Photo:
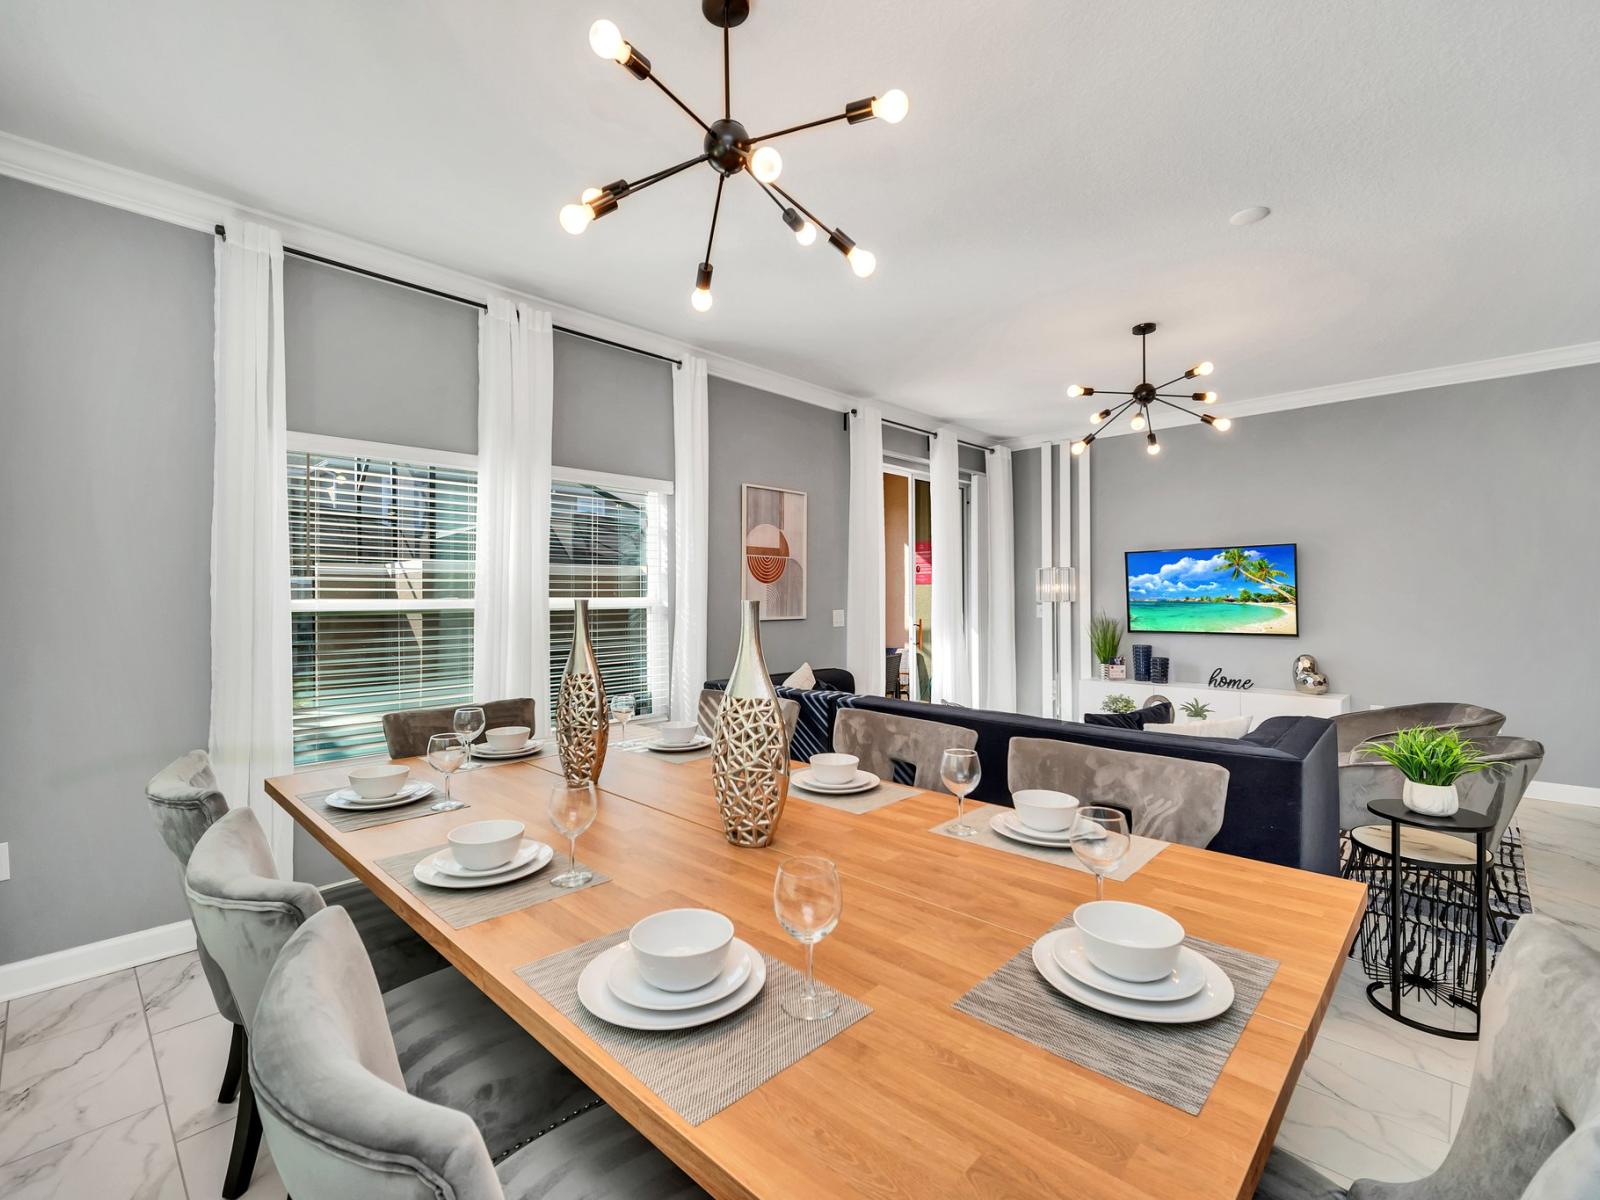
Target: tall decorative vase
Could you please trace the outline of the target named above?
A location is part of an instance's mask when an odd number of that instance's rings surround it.
[[[609,733],[608,712],[603,683],[589,633],[587,600],[579,599],[575,603],[572,643],[559,691],[555,717],[559,753],[565,777],[569,784],[598,783],[606,755]]]
[[[744,606],[740,642],[734,666],[721,704],[712,743],[712,784],[727,839],[735,845],[758,847],[769,845],[786,801],[789,778],[789,749],[786,728],[761,650],[758,601],[747,601]]]

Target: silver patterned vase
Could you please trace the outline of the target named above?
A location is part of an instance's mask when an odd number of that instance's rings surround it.
[[[555,718],[558,747],[564,775],[569,784],[598,783],[606,755],[609,733],[608,712],[604,688],[588,629],[588,600],[575,600],[572,643],[558,695]]]
[[[787,733],[774,688],[767,671],[760,644],[758,601],[745,602],[740,642],[734,667],[720,706],[712,746],[712,784],[727,839],[734,845],[760,847],[770,844],[786,800],[789,781],[789,750]]]

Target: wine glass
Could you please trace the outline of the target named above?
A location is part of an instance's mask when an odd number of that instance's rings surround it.
[[[443,776],[445,787],[445,798],[430,806],[430,811],[437,812],[451,811],[465,806],[463,802],[455,801],[451,796],[451,777],[463,764],[467,756],[466,741],[462,735],[455,733],[438,733],[430,736],[426,753],[426,761]]]
[[[965,798],[977,787],[981,777],[981,765],[975,750],[954,748],[943,751],[940,766],[940,778],[945,788],[957,797],[956,823],[947,831],[957,836],[972,837],[978,832],[963,822],[963,809]]]
[[[627,728],[629,721],[636,715],[636,700],[634,694],[621,694],[609,698],[609,712],[612,719],[621,724],[619,748],[627,748]]]
[[[593,871],[578,866],[575,854],[576,838],[590,827],[596,817],[598,808],[598,793],[594,784],[587,782],[576,784],[558,782],[552,789],[549,801],[549,816],[554,827],[569,839],[569,866],[567,870],[551,879],[552,885],[565,888],[579,887],[593,880]]]
[[[452,720],[453,731],[462,736],[464,745],[468,746],[468,756],[460,769],[464,771],[479,769],[488,764],[477,762],[471,755],[470,748],[475,739],[484,731],[487,722],[484,709],[479,706],[463,706],[455,710]]]
[[[1104,900],[1104,876],[1114,871],[1120,864],[1132,845],[1126,815],[1113,807],[1083,806],[1078,808],[1071,843],[1075,856],[1086,865],[1095,876],[1097,900]]]
[[[803,991],[797,995],[791,992],[783,996],[781,1003],[786,1013],[799,1020],[820,1020],[831,1016],[838,1006],[835,994],[818,994],[815,982],[813,965],[815,945],[836,927],[842,910],[842,890],[835,863],[822,857],[796,857],[779,865],[774,884],[774,908],[778,921],[789,935],[806,947],[806,971]]]

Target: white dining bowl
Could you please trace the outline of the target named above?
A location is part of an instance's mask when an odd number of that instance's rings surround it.
[[[521,749],[526,743],[532,731],[527,727],[517,726],[490,728],[484,735],[489,749],[498,752],[512,752]]]
[[[1067,793],[1045,789],[1023,789],[1014,792],[1012,797],[1018,819],[1027,827],[1043,832],[1065,832],[1071,829],[1076,819],[1077,798]]]
[[[389,796],[397,793],[409,777],[409,767],[397,764],[377,764],[352,768],[348,773],[349,786],[362,798],[376,798]]]
[[[468,870],[491,870],[509,863],[515,855],[521,843],[525,828],[522,822],[511,820],[485,820],[464,824],[448,831],[447,838],[457,863]]]
[[[826,785],[847,785],[853,782],[856,778],[860,760],[858,756],[841,753],[824,753],[811,756],[809,767],[812,777],[819,783]]]
[[[675,746],[682,746],[693,742],[699,734],[699,728],[696,722],[668,722],[659,726],[659,738],[662,745]]]
[[[733,922],[719,913],[704,909],[683,908],[661,911],[641,920],[630,929],[629,942],[640,973],[651,986],[670,992],[682,992],[706,985],[716,978],[724,968],[734,933]]]
[[[1093,965],[1113,976],[1131,982],[1151,982],[1166,977],[1175,968],[1185,935],[1182,925],[1172,917],[1148,906],[1118,901],[1096,901],[1080,905],[1073,914],[1073,919],[1081,934],[1085,953]]]

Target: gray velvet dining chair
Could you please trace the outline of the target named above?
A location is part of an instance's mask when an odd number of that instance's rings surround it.
[[[296,1200],[439,1200],[691,1200],[705,1193],[610,1108],[593,1101],[553,1120],[529,1123],[515,1143],[498,1152],[483,1130],[498,1123],[478,1093],[463,1093],[442,1099],[417,1085],[386,1019],[385,1002],[348,919],[334,909],[311,916],[285,943],[265,981],[253,1026],[249,1071],[270,1150],[282,1180]],[[454,1028],[468,1015],[445,1009],[440,1015]]]
[[[205,751],[193,750],[163,767],[146,785],[146,801],[162,839],[177,861],[180,888],[193,850],[204,833],[229,810]],[[352,880],[324,889],[323,900],[347,908],[381,976],[393,986],[440,969],[445,962],[362,883]],[[218,1012],[233,1024],[232,1043],[217,1102],[227,1104],[236,1096],[243,1065],[244,1033],[237,1005],[222,971],[197,939],[197,955]]]
[[[1484,994],[1482,1031],[1462,1120],[1443,1162],[1432,1174],[1412,1182],[1357,1181],[1346,1192],[1299,1162],[1275,1150],[1255,1194],[1257,1200],[1515,1200],[1591,1200],[1600,1193],[1600,1008],[1591,1001],[1600,988],[1600,956],[1555,920],[1538,914],[1522,917],[1509,939]]]
[[[471,1104],[490,1150],[503,1154],[536,1131],[595,1102],[593,1094],[456,970],[447,967],[382,991],[383,1024],[398,1052],[407,1086],[425,1098],[454,1107]],[[308,919],[328,909],[319,890],[308,883],[278,878],[264,833],[253,812],[239,808],[223,815],[198,840],[189,859],[185,892],[200,939],[225,976],[247,1033],[246,1054],[256,1038],[255,1019],[267,980],[285,943]],[[261,1135],[258,1107],[247,1077],[241,1088],[233,1155],[223,1196],[229,1200],[247,1186]],[[352,936],[351,949],[377,990],[379,978],[347,910],[336,909]]]
[[[708,737],[714,736],[721,704],[726,694],[722,689],[706,688],[701,691],[697,707],[697,722],[701,731]],[[785,725],[788,742],[792,745],[800,713],[800,706],[797,700],[778,697],[778,706]]]
[[[383,714],[382,723],[387,751],[391,759],[418,757],[426,753],[429,738],[434,734],[451,732],[454,713],[464,705],[451,705],[433,708],[402,710]],[[533,731],[537,730],[537,711],[535,699],[527,698],[483,702],[475,705],[484,709],[486,721],[485,729],[522,725]]]
[[[1499,735],[1506,719],[1504,714],[1478,705],[1456,702],[1420,702],[1337,714],[1331,718],[1335,727],[1338,753],[1347,757],[1360,743],[1419,726],[1457,731],[1464,737],[1474,739]]]
[[[840,708],[837,714],[834,731],[834,747],[837,752],[855,755],[860,759],[860,768],[885,779],[927,790],[946,792],[940,777],[940,762],[945,749],[976,749],[978,737],[976,731],[962,726],[874,711]]]
[[[1067,792],[1086,805],[1106,805],[1128,813],[1132,834],[1203,848],[1215,837],[1222,824],[1230,771],[1217,764],[1113,749],[1053,739],[1012,738],[1008,751],[1008,786],[1011,791],[1041,788]]]

